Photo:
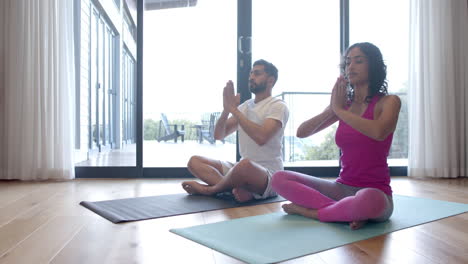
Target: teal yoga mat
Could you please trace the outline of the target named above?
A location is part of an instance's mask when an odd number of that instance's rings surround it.
[[[394,211],[389,221],[381,223],[369,223],[359,230],[351,230],[346,223],[324,223],[295,215],[288,215],[282,212],[242,218],[215,223],[170,230],[172,232],[230,256],[249,263],[275,263],[315,253],[395,231],[463,213],[468,211],[468,204],[457,203],[404,196],[394,195]]]

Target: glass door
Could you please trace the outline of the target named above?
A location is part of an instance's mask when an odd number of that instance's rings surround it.
[[[299,0],[282,1],[278,0],[254,0],[252,4],[252,61],[264,59],[276,65],[279,71],[278,81],[273,89],[273,94],[281,98],[287,103],[290,113],[289,120],[285,130],[284,149],[284,156],[285,166],[304,167],[334,167],[338,166],[339,152],[334,141],[334,135],[337,125],[336,124],[310,137],[302,139],[296,137],[297,128],[303,122],[324,110],[329,105],[332,86],[339,75],[340,53],[340,8],[339,1],[321,1]]]
[[[334,143],[335,125],[305,140],[295,137],[297,128],[302,122],[323,110],[329,103],[331,89],[339,73],[340,48],[345,48],[348,42],[367,41],[375,42],[387,58],[390,69],[400,69],[399,73],[389,71],[389,76],[400,76],[390,83],[390,92],[405,93],[404,67],[395,66],[406,60],[406,49],[402,48],[407,28],[407,5],[404,0],[392,1],[349,0],[331,1],[290,0],[286,2],[277,0],[240,0],[236,1],[198,0],[177,1],[135,0],[116,1],[117,5],[101,5],[101,1],[81,0],[80,11],[80,86],[77,115],[77,143],[82,161],[76,164],[83,177],[153,177],[154,171],[161,177],[180,177],[188,174],[186,164],[191,155],[201,155],[231,161],[236,161],[236,134],[218,142],[213,139],[213,126],[222,108],[222,90],[228,80],[234,80],[239,91],[248,91],[247,83],[251,62],[265,58],[279,68],[279,78],[273,90],[275,96],[281,97],[290,107],[290,118],[285,131],[284,152],[285,165],[295,170],[309,173],[308,168],[318,168],[336,175],[339,153]],[[403,133],[393,141],[404,148],[392,150],[396,161],[405,160],[405,153],[407,123],[403,114],[400,118]],[[405,19],[387,25],[383,23],[397,14]],[[359,19],[374,14],[379,17],[371,18],[372,23]],[[402,39],[396,49],[391,39]],[[151,168],[170,168],[162,173]],[[369,12],[373,10],[391,10],[391,12]],[[243,92],[242,99],[248,99],[248,93]],[[403,51],[394,55],[393,50]],[[107,148],[111,151],[100,152]]]
[[[378,1],[370,0],[351,0],[350,5],[350,45],[357,42],[370,42],[376,45],[381,51],[387,67],[388,90],[390,94],[397,94],[400,98],[402,103],[398,122],[389,156],[388,162],[390,166],[407,166],[408,152],[408,111],[407,102],[409,58],[409,13],[410,2],[403,0],[382,0]]]
[[[146,1],[144,19],[143,100],[143,167],[185,167],[191,155],[200,155],[230,161],[236,161],[236,138],[235,133],[222,141],[213,140],[214,125],[222,109],[222,92],[227,80],[236,81],[237,9],[237,1],[197,0],[178,6],[176,0],[170,5]]]
[[[90,57],[90,68],[89,72],[90,74],[89,99],[89,138],[90,136],[89,145],[89,149],[92,154],[97,151],[99,151],[99,138],[98,134],[99,128],[99,121],[98,108],[97,108],[99,100],[98,98],[99,92],[99,51],[99,14],[95,8],[92,8],[92,14],[90,18],[91,23],[90,30],[90,51],[89,49]]]
[[[136,165],[135,150],[135,112],[134,108],[135,80],[135,49],[129,52],[128,46],[135,46],[135,38],[128,37],[124,40],[120,36],[124,35],[117,24],[123,21],[111,14],[116,14],[115,6],[104,8],[97,3],[87,0],[81,0],[80,8],[75,10],[79,15],[79,31],[75,33],[79,36],[79,68],[79,96],[76,97],[78,126],[76,132],[78,157],[75,165],[80,173],[84,167],[130,167]],[[129,113],[132,125],[120,121],[128,121],[127,113]],[[127,94],[132,94],[129,99]],[[133,104],[129,108],[128,104]]]

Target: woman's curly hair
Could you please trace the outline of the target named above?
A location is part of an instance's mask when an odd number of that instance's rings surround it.
[[[366,100],[368,102],[376,95],[383,96],[388,94],[387,86],[388,86],[386,78],[387,72],[387,67],[383,60],[382,54],[378,47],[371,43],[367,42],[363,42],[359,43],[355,43],[346,50],[345,54],[342,58],[342,62],[340,66],[343,73],[345,73],[346,65],[346,58],[351,50],[356,47],[360,49],[366,56],[368,61],[369,77],[369,91]],[[350,85],[348,96],[349,101],[352,101],[354,96],[354,88]]]

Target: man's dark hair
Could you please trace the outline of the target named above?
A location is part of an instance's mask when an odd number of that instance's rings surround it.
[[[273,76],[275,79],[274,83],[272,84],[274,85],[278,79],[278,70],[275,65],[265,60],[261,59],[254,62],[253,66],[262,65],[264,66],[264,70],[269,76]]]

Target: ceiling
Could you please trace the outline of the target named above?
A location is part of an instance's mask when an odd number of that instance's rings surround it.
[[[192,7],[196,5],[197,4],[197,0],[144,0],[145,4],[145,10],[155,10],[172,8],[187,7]]]

